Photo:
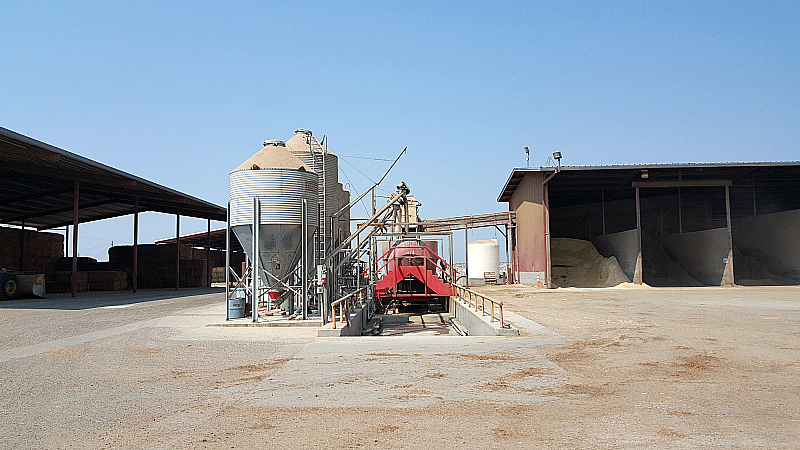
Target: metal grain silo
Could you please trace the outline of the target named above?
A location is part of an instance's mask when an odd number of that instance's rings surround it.
[[[308,204],[308,234],[312,235],[317,223],[317,208],[313,207],[318,200],[317,175],[299,159],[287,150],[285,143],[281,141],[266,141],[262,149],[230,173],[230,202],[231,228],[252,261],[253,245],[254,197],[260,201],[261,208],[259,234],[259,266],[281,280],[294,268],[300,258],[302,235],[302,203],[304,198]],[[260,279],[265,287],[277,287],[279,283],[261,273]]]
[[[324,213],[324,233],[326,246],[330,245],[330,218],[340,208],[338,182],[338,157],[319,142],[310,130],[297,129],[294,136],[286,143],[287,149],[307,166],[318,174],[318,202]]]

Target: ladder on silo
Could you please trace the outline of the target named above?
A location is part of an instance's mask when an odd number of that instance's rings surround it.
[[[312,157],[312,161],[317,161],[314,157],[315,152],[322,153],[322,208],[321,213],[318,218],[318,226],[320,242],[320,246],[318,250],[318,260],[323,260],[327,252],[329,241],[332,241],[333,237],[332,235],[327,239],[329,231],[325,219],[327,203],[327,195],[326,188],[327,174],[325,161],[327,152],[321,143],[312,135],[308,135],[308,141],[309,147]],[[323,143],[327,137],[324,135]]]

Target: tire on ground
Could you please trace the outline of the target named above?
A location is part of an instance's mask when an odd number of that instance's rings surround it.
[[[11,300],[16,299],[19,295],[19,281],[17,276],[13,274],[9,273],[5,273],[0,276],[0,299]]]

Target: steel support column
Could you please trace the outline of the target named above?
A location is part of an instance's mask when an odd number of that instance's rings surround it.
[[[302,215],[301,220],[302,232],[301,255],[301,307],[302,309],[301,316],[303,320],[307,320],[308,304],[308,252],[308,206],[307,199],[302,199]],[[321,315],[322,315],[322,308],[318,308]]]
[[[601,189],[601,204],[602,226],[602,231],[603,235],[606,235],[606,231],[605,210],[605,202],[604,189]]]
[[[226,294],[225,298],[226,320],[230,320],[230,310],[228,306],[228,301],[230,297],[230,249],[230,202],[228,202],[227,207],[226,234],[226,245],[225,249],[226,253],[225,264],[225,290]],[[244,270],[241,275],[244,276]]]
[[[176,269],[175,290],[177,291],[180,286],[180,208],[178,208],[176,214]]]
[[[733,254],[732,233],[729,186],[725,186],[726,215],[726,219],[728,239],[728,244],[729,250],[728,255],[725,261],[725,268],[721,282],[721,286],[734,286],[735,282],[734,275],[734,259]]]
[[[505,273],[505,283],[509,285],[511,277],[510,274],[511,266],[511,262],[509,258],[510,239],[509,228],[509,224],[504,225],[505,235],[505,253],[507,265]]]
[[[681,187],[678,187],[678,213],[679,229],[679,233],[681,234],[683,233],[682,220],[682,208],[681,191]]]
[[[252,289],[252,318],[253,322],[258,322],[259,297],[260,263],[260,258],[259,254],[260,248],[259,242],[260,236],[260,211],[258,198],[253,198],[253,231],[252,236],[253,240],[252,247],[252,258],[251,265],[252,281],[251,285]]]
[[[77,258],[78,236],[79,212],[79,181],[75,180],[74,183],[73,227],[72,273],[71,276],[71,296],[75,298],[77,291]]]
[[[635,192],[637,233],[637,247],[638,251],[636,264],[634,272],[633,283],[641,285],[643,283],[642,270],[642,235],[641,222],[640,199],[640,192],[639,187],[635,187]]]
[[[550,241],[549,205],[549,186],[548,182],[545,182],[543,188],[543,218],[544,222],[543,226],[545,254],[546,255],[544,280],[546,288],[550,289],[552,285],[551,275],[552,269]],[[556,171],[551,177],[555,175]]]
[[[465,282],[464,286],[469,287],[469,279],[468,274],[469,276],[468,267],[468,227],[466,224],[464,229],[465,231]]]
[[[138,281],[138,242],[139,208],[139,200],[138,195],[134,197],[134,209],[133,252],[133,262],[132,285],[133,293],[137,293]]]
[[[211,247],[211,243],[210,234],[211,228],[210,219],[207,219],[207,234],[206,259],[207,275],[208,287],[210,288],[212,284],[212,276],[213,268],[211,262],[211,252],[210,254]]]
[[[19,270],[24,271],[24,262],[25,240],[25,222],[26,221],[22,220],[20,231],[20,253]]]

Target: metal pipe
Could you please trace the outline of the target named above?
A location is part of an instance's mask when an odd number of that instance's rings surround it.
[[[138,283],[138,237],[139,215],[139,198],[137,194],[134,198],[134,223],[133,250],[133,264],[132,283],[133,293],[137,293]]]
[[[639,187],[635,187],[636,216],[637,228],[637,248],[638,250],[636,266],[635,265],[633,284],[643,284],[643,278],[642,273],[643,269],[642,246],[641,212],[640,203],[640,196]]]
[[[350,236],[337,246],[337,248],[331,251],[328,255],[324,257],[322,264],[327,265],[328,261],[342,249],[352,241],[356,236],[362,232],[390,207],[392,207],[397,200],[406,194],[405,190],[404,190],[393,195],[389,202],[385,205],[372,216],[369,221],[363,224]]]
[[[230,319],[230,311],[228,306],[228,302],[230,298],[230,251],[231,253],[230,244],[230,218],[231,214],[230,209],[230,201],[227,204],[226,235],[226,251],[225,268],[226,266],[225,275],[225,287],[226,297],[225,295],[226,321]]]
[[[307,294],[308,286],[308,208],[307,199],[302,199],[302,223],[301,266],[301,297],[302,319],[307,320],[308,302]]]
[[[451,270],[451,284],[455,284],[457,280],[456,279],[456,275],[455,270],[453,264],[453,245],[452,232],[448,232],[448,247],[449,259],[449,263]]]
[[[338,271],[343,264],[348,260],[351,259],[358,249],[358,248],[348,251],[348,254],[337,263],[334,262],[335,271]],[[365,237],[370,238],[379,231],[379,227],[375,227],[369,231]],[[379,223],[385,224],[387,220],[390,213],[387,213]],[[356,237],[360,237],[360,234],[357,234]]]
[[[323,189],[322,187],[323,201],[322,205],[323,213],[323,218],[322,223],[325,224],[324,218],[327,213],[327,203],[326,182],[327,178],[326,161],[326,154],[327,152],[325,148],[321,146],[322,155]],[[331,229],[331,235],[327,239],[323,238],[323,248],[327,250],[328,246],[333,246],[333,234]],[[323,140],[326,139],[324,135]]]
[[[73,254],[72,263],[71,288],[71,296],[75,298],[77,291],[77,259],[78,237],[79,213],[79,181],[75,180],[74,183],[73,219],[73,245],[72,256]]]
[[[253,223],[252,264],[251,278],[252,280],[251,286],[252,290],[252,322],[258,322],[259,295],[260,261],[260,257],[259,253],[260,249],[259,243],[260,235],[259,231],[260,225],[260,211],[258,198],[253,198]]]

